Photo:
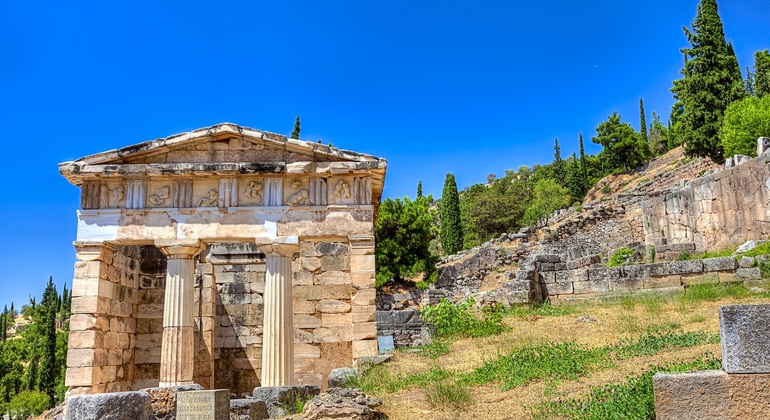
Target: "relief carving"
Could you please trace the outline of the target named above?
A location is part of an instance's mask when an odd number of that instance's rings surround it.
[[[265,178],[265,195],[264,200],[266,206],[281,206],[283,201],[282,194],[283,179],[279,178]]]
[[[256,200],[257,204],[262,204],[262,197],[261,192],[263,188],[263,184],[255,181],[250,181],[247,185],[244,193],[245,197]]]
[[[124,196],[124,187],[121,185],[111,190],[107,185],[101,185],[100,190],[100,208],[118,208],[118,203]]]
[[[155,194],[149,196],[148,198],[151,203],[155,205],[160,205],[164,204],[166,200],[170,197],[170,188],[167,186],[155,189]]]
[[[193,206],[193,201],[192,180],[178,180],[174,181],[174,193],[172,206],[178,208],[189,208]]]
[[[340,200],[344,198],[350,198],[351,196],[350,186],[348,182],[344,180],[339,180],[334,189],[334,194],[337,199]]]
[[[303,205],[307,205],[308,201],[310,195],[308,189],[303,189],[298,191],[288,198],[287,204],[290,206]],[[295,189],[301,187],[302,183],[298,180],[293,180],[291,184],[292,188]]]
[[[218,203],[219,199],[219,195],[217,190],[212,190],[207,193],[207,196],[201,199],[198,204],[198,207],[216,207]]]
[[[367,205],[371,204],[371,182],[370,178],[366,177],[358,177],[354,179],[354,189],[355,203],[362,205]]]
[[[327,184],[326,179],[318,177],[311,177],[309,185],[309,204],[313,206],[322,206],[327,204]]]

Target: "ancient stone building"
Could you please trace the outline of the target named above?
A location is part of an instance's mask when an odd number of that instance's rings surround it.
[[[226,123],[93,155],[59,165],[60,173],[81,189],[81,208],[77,213],[76,263],[72,292],[73,297],[66,381],[73,395],[196,383],[208,388],[228,388],[237,394],[250,392],[254,387],[293,384],[323,384],[331,368],[351,365],[360,357],[376,354],[373,226],[383,187],[386,165],[385,160]]]

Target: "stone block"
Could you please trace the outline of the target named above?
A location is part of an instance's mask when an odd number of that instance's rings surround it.
[[[339,284],[349,284],[353,281],[350,273],[341,271],[328,271],[314,276],[314,284],[322,285]]]
[[[654,278],[649,278],[645,279],[643,287],[651,289],[654,288],[661,288],[678,287],[682,285],[681,276],[677,275],[669,275],[671,276],[666,276]]]
[[[609,282],[612,279],[616,279],[621,276],[620,267],[593,267],[588,269],[588,273],[589,281],[599,281],[601,280]]]
[[[702,260],[703,264],[703,271],[707,272],[720,271],[734,271],[737,267],[737,262],[735,257],[728,256],[728,257],[707,258]]]
[[[353,273],[351,277],[352,277],[352,285],[357,288],[375,288],[375,278],[373,273]]]
[[[361,357],[369,356],[373,356],[378,354],[377,339],[373,340],[357,340],[352,342],[352,349],[353,359],[357,359]]]
[[[738,268],[736,271],[736,277],[747,280],[757,280],[761,279],[761,273],[759,267],[753,267],[749,268]]]
[[[368,289],[363,289],[358,291],[352,299],[352,305],[371,305],[375,304],[376,293],[376,289],[372,288]]]
[[[659,420],[678,420],[725,419],[729,418],[729,392],[727,374],[722,371],[702,371],[689,373],[671,374],[656,373],[653,377],[653,384],[655,404],[655,418]]]
[[[351,261],[351,257],[345,256],[322,256],[320,259],[320,268],[324,271],[346,271],[351,270],[352,266]],[[374,271],[374,255],[371,256],[355,256],[356,266],[356,270],[351,271],[367,271],[365,270]],[[371,259],[371,264],[367,261]]]
[[[350,263],[349,268],[351,272],[374,272],[375,268],[375,255],[351,255],[350,258]]]
[[[348,342],[351,341],[352,333],[352,327],[350,324],[345,326],[324,327],[313,329],[314,342],[321,343]]]
[[[69,334],[69,343],[68,345],[70,349],[89,349],[104,348],[104,333],[100,331],[71,331]]]
[[[352,331],[352,339],[357,340],[376,339],[377,335],[377,326],[375,322],[367,322],[363,323],[359,323],[353,324]]]
[[[230,400],[230,419],[239,420],[257,420],[268,419],[269,415],[265,401],[259,401],[252,398],[244,398],[242,399],[234,399]]]
[[[315,272],[321,268],[321,262],[320,258],[316,257],[304,257],[300,259],[300,264],[301,270],[309,272]]]
[[[728,374],[728,380],[730,403],[730,419],[766,419],[770,418],[770,388],[770,375],[764,374]]]
[[[754,257],[740,257],[739,261],[738,259],[738,264],[739,268],[749,268],[754,267],[756,263]]]
[[[339,285],[331,285],[321,286],[317,285],[309,286],[297,286],[293,288],[293,299],[299,299],[309,300],[313,299],[317,300],[324,299],[349,299],[351,296],[351,286],[346,284],[341,284]]]
[[[298,271],[293,273],[293,283],[292,281],[293,286],[302,285],[313,285],[314,281],[314,276],[312,272],[306,271]]]
[[[543,288],[547,293],[548,296],[551,296],[563,294],[574,294],[573,282],[555,283],[547,283],[543,284]]]
[[[65,385],[71,387],[83,386],[90,387],[93,383],[93,372],[94,368],[90,366],[86,367],[67,367],[65,375]]]
[[[295,343],[294,348],[294,358],[319,358],[321,355],[320,348],[316,345],[309,344],[305,343]]]
[[[668,269],[671,274],[681,274],[703,273],[703,265],[702,260],[686,260],[684,261],[673,261],[664,263],[668,265]]]
[[[376,305],[356,305],[351,308],[352,322],[356,323],[361,322],[372,322],[376,320],[375,311],[376,313]]]
[[[316,301],[311,300],[299,299],[295,297],[292,302],[292,306],[294,314],[314,314],[316,311]]]
[[[67,359],[66,363],[68,368],[79,367],[100,366],[104,365],[107,360],[103,356],[105,352],[102,350],[99,351],[100,356],[100,360],[96,360],[96,354],[97,350],[93,349],[80,349],[72,348],[67,353]]]
[[[100,420],[104,419],[119,420],[136,420],[153,418],[150,395],[142,391],[130,391],[105,394],[85,395],[69,398],[67,401],[66,420]]]
[[[321,326],[326,327],[339,327],[350,326],[352,323],[352,318],[350,313],[335,313],[331,314],[323,313],[321,316]]]
[[[606,280],[598,280],[594,281],[577,281],[573,283],[574,292],[575,294],[598,293],[605,293],[609,291],[609,282]]]
[[[723,369],[729,373],[770,373],[770,348],[768,344],[770,340],[770,304],[759,304],[755,305],[724,305],[719,310]]]
[[[294,314],[294,328],[311,329],[319,327],[322,325],[322,321],[317,317],[311,315],[303,314]]]
[[[177,420],[211,420],[228,419],[230,416],[230,391],[226,389],[219,389],[215,390],[185,391],[176,393],[176,416]]]
[[[343,301],[332,299],[321,299],[316,305],[316,309],[318,312],[330,314],[341,313],[346,313],[351,311],[351,305],[348,303]]]

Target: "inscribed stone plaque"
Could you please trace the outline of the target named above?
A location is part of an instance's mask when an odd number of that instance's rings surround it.
[[[228,389],[192,391],[179,392],[176,396],[176,418],[179,420],[225,420],[229,419],[230,398]]]

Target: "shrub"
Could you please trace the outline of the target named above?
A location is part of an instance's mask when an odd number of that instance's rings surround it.
[[[7,412],[12,420],[20,420],[39,415],[49,407],[50,400],[48,395],[45,393],[37,391],[23,391],[12,398],[6,406]]]
[[[635,258],[636,251],[626,247],[622,247],[614,251],[608,262],[608,266],[611,267],[619,266],[627,263],[633,260],[634,256]]]
[[[497,334],[507,330],[502,321],[505,313],[501,304],[497,303],[483,308],[479,317],[470,311],[476,301],[472,297],[460,305],[456,305],[443,298],[438,305],[425,307],[421,312],[423,320],[435,326],[438,337],[460,336],[475,337],[484,337]]]
[[[428,403],[431,407],[436,408],[449,406],[454,409],[462,410],[468,407],[472,400],[471,394],[467,386],[456,382],[441,381],[437,381],[431,383],[425,390],[425,395]]]
[[[770,94],[762,98],[750,97],[734,102],[726,109],[719,137],[724,149],[724,157],[730,157],[737,154],[756,156],[756,143],[759,136],[770,136]]]

